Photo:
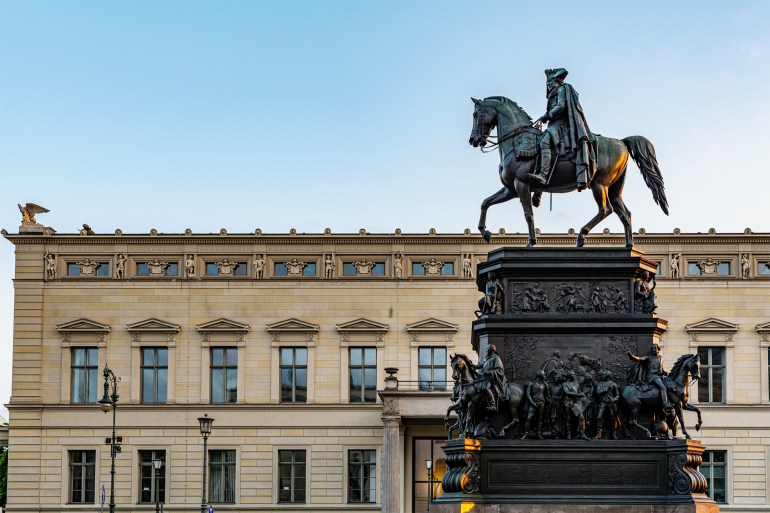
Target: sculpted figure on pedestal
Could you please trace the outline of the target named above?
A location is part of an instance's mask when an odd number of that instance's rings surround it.
[[[50,253],[46,253],[45,258],[46,279],[51,280],[56,278],[57,271],[56,268],[56,260],[55,255]]]
[[[264,277],[265,261],[262,256],[263,255],[259,255],[254,259],[255,273],[255,279],[261,279]]]

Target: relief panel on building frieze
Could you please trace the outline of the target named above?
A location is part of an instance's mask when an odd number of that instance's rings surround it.
[[[628,287],[625,282],[619,281],[610,283],[601,282],[508,282],[508,313],[560,313],[564,314],[579,313],[594,313],[598,314],[615,313],[629,313],[631,304]]]

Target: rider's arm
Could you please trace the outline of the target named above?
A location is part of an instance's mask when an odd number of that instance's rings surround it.
[[[629,351],[626,351],[629,358],[638,362],[646,361],[647,359],[647,357],[641,357],[634,355]]]

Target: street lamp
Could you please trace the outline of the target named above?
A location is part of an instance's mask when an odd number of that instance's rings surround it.
[[[107,414],[111,409],[113,414],[112,423],[112,436],[109,440],[111,448],[111,470],[110,485],[111,483],[110,495],[109,512],[114,513],[115,507],[115,463],[116,453],[120,450],[116,433],[116,411],[119,397],[117,389],[117,385],[120,380],[106,364],[103,371],[104,379],[104,394],[102,399],[98,402],[101,410]]]
[[[433,491],[432,484],[433,472],[432,474],[433,460],[431,459],[425,459],[426,468],[429,482],[429,494],[427,507],[427,511],[429,511],[432,500],[432,495]]]
[[[153,466],[155,471],[154,475],[155,479],[155,497],[156,507],[155,509],[156,513],[160,513],[159,478],[162,462],[159,458],[153,459]]]
[[[206,490],[207,457],[207,438],[211,433],[211,429],[214,419],[209,417],[206,413],[204,416],[198,418],[200,425],[200,432],[203,437],[204,444],[203,449],[202,483],[201,513],[206,513],[207,509]]]

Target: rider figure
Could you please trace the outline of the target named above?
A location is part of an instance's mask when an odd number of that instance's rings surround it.
[[[555,161],[553,155],[567,154],[575,156],[577,191],[584,190],[594,173],[596,165],[595,152],[595,137],[590,131],[578,98],[578,94],[571,85],[564,82],[568,72],[563,68],[545,70],[547,81],[547,112],[538,120],[542,123],[548,123],[548,127],[543,134],[540,142],[541,160],[536,173],[527,175],[540,185],[546,185],[552,165]]]
[[[486,393],[488,401],[488,405],[487,409],[491,412],[496,412],[498,409],[498,400],[502,398],[503,402],[508,400],[508,386],[501,360],[494,345],[490,344],[487,350],[487,356],[482,362],[476,365],[476,369],[480,369],[480,375],[477,382],[478,390]]]
[[[642,385],[653,384],[658,388],[664,409],[669,409],[671,405],[668,400],[667,391],[662,379],[666,374],[662,366],[662,359],[660,355],[660,346],[657,344],[652,344],[649,354],[642,357],[634,355],[628,350],[627,355],[639,364],[632,367],[629,382]]]

